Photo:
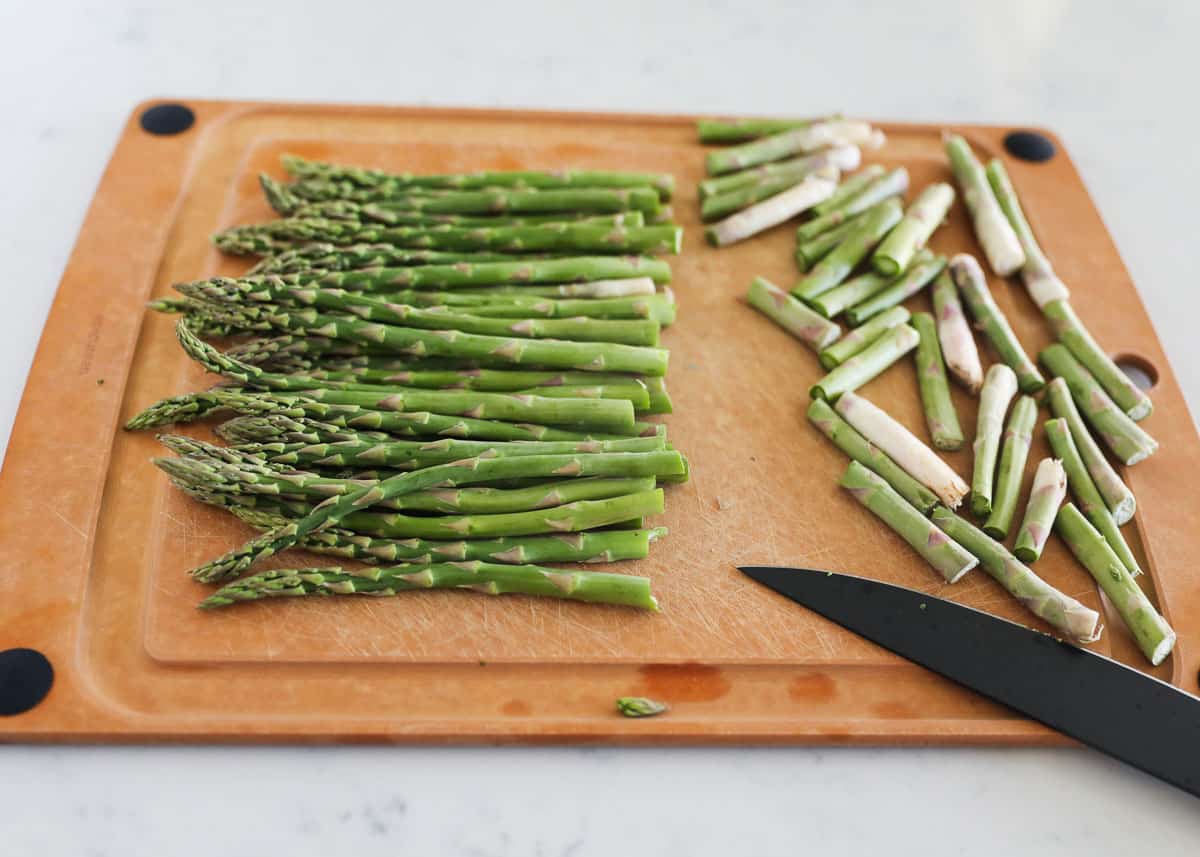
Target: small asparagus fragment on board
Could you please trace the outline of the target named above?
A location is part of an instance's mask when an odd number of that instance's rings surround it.
[[[1028,396],[1021,396],[1014,405],[1005,428],[991,511],[983,527],[984,531],[993,538],[1002,540],[1007,537],[1015,512],[1025,466],[1032,440],[1032,434],[1038,412],[1038,406],[1035,400]]]
[[[1099,639],[1102,629],[1098,613],[1048,584],[1022,563],[1000,544],[962,518],[944,508],[936,508],[932,514],[932,520],[952,538],[978,558],[983,569],[1029,610],[1067,638],[1082,643],[1089,643]]]
[[[1141,573],[1140,567],[1098,490],[1088,473],[1065,421],[1061,419],[1051,419],[1043,425],[1053,453],[1062,461],[1064,470],[1067,475],[1068,489],[1078,502],[1080,510],[1107,542],[1129,572],[1135,576]]]
[[[751,284],[747,297],[747,302],[796,338],[818,352],[838,339],[842,331],[838,325],[822,317],[780,288],[762,277],[757,277]]]
[[[631,718],[638,718],[656,716],[669,711],[669,706],[665,703],[644,697],[621,697],[616,700],[616,708],[621,715]]]
[[[745,169],[799,154],[807,154],[836,145],[870,146],[877,149],[884,141],[882,134],[865,122],[853,120],[831,120],[796,129],[776,133],[748,143],[711,152],[705,157],[708,175],[719,175]]]
[[[846,310],[846,319],[848,323],[855,325],[861,324],[877,314],[901,303],[924,288],[938,276],[946,266],[947,262],[945,256],[934,256],[921,261],[916,261],[884,289]]]
[[[983,382],[983,372],[977,347],[962,308],[954,282],[948,270],[944,270],[935,280],[931,290],[939,342],[947,368],[972,395],[977,395]]]
[[[821,350],[819,357],[822,367],[828,371],[832,370],[861,351],[889,330],[910,320],[910,313],[904,306],[897,306],[880,314],[865,324],[851,330],[831,345]]]
[[[945,505],[953,509],[960,505],[970,489],[963,479],[944,461],[902,425],[872,403],[852,392],[846,392],[837,400],[836,410],[848,423],[914,478],[934,492]]]
[[[826,200],[814,207],[813,211],[815,215],[821,215],[837,209],[847,202],[884,174],[886,170],[882,165],[872,164],[853,175],[843,179],[833,194]]]
[[[834,168],[824,168],[809,176],[796,186],[735,214],[707,228],[704,233],[710,244],[719,247],[740,241],[779,224],[807,210],[830,195],[836,186],[837,172]]]
[[[1000,207],[1011,225],[1024,253],[1025,261],[1020,270],[1022,280],[1030,297],[1038,307],[1043,307],[1051,301],[1066,300],[1069,296],[1069,291],[1056,274],[1037,241],[1022,209],[1019,198],[1000,159],[992,159],[986,167],[987,178]]]
[[[1063,344],[1055,344],[1044,349],[1038,357],[1052,374],[1064,380],[1074,401],[1084,418],[1121,462],[1129,467],[1157,452],[1158,443],[1119,408],[1097,381]]]
[[[1017,393],[1017,379],[1012,370],[1004,364],[993,364],[987,372],[980,394],[980,400],[973,451],[974,460],[971,493],[971,511],[978,517],[985,517],[991,514],[996,464],[999,453],[1005,415],[1012,399]]]
[[[968,254],[959,254],[951,259],[949,266],[950,272],[976,322],[1002,361],[1016,373],[1020,390],[1026,393],[1036,393],[1046,384],[1036,365],[1024,350],[1006,318],[996,303],[987,284],[985,275],[975,258]]]
[[[697,185],[699,196],[702,201],[714,196],[741,190],[767,180],[787,176],[797,183],[813,172],[825,167],[833,167],[844,173],[857,169],[861,162],[861,150],[856,146],[838,146],[806,156],[780,161],[702,181]]]
[[[1065,497],[1067,489],[1067,477],[1061,461],[1053,458],[1045,458],[1038,464],[1023,518],[1014,547],[1014,554],[1023,562],[1035,562],[1040,556],[1051,531],[1059,508]]]
[[[798,242],[809,241],[887,199],[903,194],[907,189],[910,176],[905,168],[899,167],[872,182],[862,191],[843,203],[839,208],[809,220],[797,227],[796,234]]]
[[[1157,611],[1106,541],[1075,506],[1069,503],[1059,510],[1055,527],[1075,556],[1094,578],[1115,608],[1149,662],[1156,666],[1166,658],[1174,646],[1176,634]]]
[[[912,316],[912,327],[917,331],[919,338],[915,359],[920,394],[931,439],[935,448],[944,451],[953,451],[962,448],[964,437],[951,394],[933,317],[929,313],[919,312]]]
[[[965,549],[952,540],[920,512],[909,504],[880,477],[856,461],[851,460],[839,482],[855,499],[883,521],[918,553],[950,583],[954,583],[978,564],[978,560]]]
[[[909,503],[924,514],[928,514],[940,502],[936,495],[902,469],[838,415],[826,401],[817,398],[811,402],[807,411],[807,417],[812,424],[846,455],[873,471],[882,478]]]
[[[906,323],[892,328],[878,338],[867,347],[841,364],[815,383],[810,389],[810,397],[833,401],[846,392],[857,389],[883,372],[918,345],[919,334]]]
[[[903,218],[872,255],[871,263],[875,270],[887,276],[895,276],[908,268],[915,254],[925,246],[933,232],[943,221],[954,199],[955,193],[952,187],[945,183],[934,183],[925,188],[908,207]]]
[[[994,273],[1000,276],[1009,276],[1021,268],[1025,261],[1024,253],[1013,229],[997,202],[982,166],[962,136],[949,134],[944,137],[944,146],[956,179],[962,191],[964,201],[972,218],[975,233]]]
[[[901,204],[896,200],[889,200],[872,209],[861,221],[856,221],[856,227],[792,289],[792,293],[801,300],[809,301],[840,284],[871,250],[901,219]]]

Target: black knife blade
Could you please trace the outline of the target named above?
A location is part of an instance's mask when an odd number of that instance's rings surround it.
[[[739,568],[747,576],[842,626],[887,649],[1198,797],[1200,792],[1200,699],[1115,661],[978,610],[888,583],[820,570],[755,566]]]

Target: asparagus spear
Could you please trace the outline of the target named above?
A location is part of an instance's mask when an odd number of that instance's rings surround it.
[[[995,302],[986,282],[985,276],[977,261],[968,254],[959,254],[951,259],[949,267],[950,272],[977,323],[1003,362],[1011,367],[1017,376],[1020,390],[1026,393],[1037,393],[1045,384],[1044,379],[1021,345],[1005,316]]]
[[[1101,533],[1112,549],[1132,575],[1139,575],[1141,571],[1138,563],[1085,467],[1065,421],[1060,418],[1046,421],[1044,427],[1053,452],[1062,462],[1067,477],[1069,489],[1079,503],[1080,509],[1094,527]]]
[[[841,335],[841,327],[818,315],[779,287],[762,277],[757,277],[752,281],[747,297],[747,302],[800,341],[817,351],[831,344]]]
[[[836,186],[837,172],[835,168],[822,168],[791,188],[714,224],[705,230],[705,235],[710,244],[719,247],[740,241],[779,224],[807,210],[830,195]]]
[[[851,460],[839,484],[850,492],[852,496],[888,525],[950,583],[955,583],[968,571],[978,564],[978,560],[962,547],[950,539],[926,517],[910,505],[881,478],[858,462]]]
[[[395,267],[385,263],[364,268],[345,270],[311,269],[283,278],[283,282],[290,284],[316,284],[322,287],[337,287],[355,290],[393,291],[400,288],[450,288],[503,285],[553,284],[650,278],[657,283],[668,283],[671,277],[669,264],[661,260],[635,256],[584,256],[549,259],[511,259],[506,261],[461,262]]]
[[[909,267],[915,254],[924,247],[932,233],[944,219],[954,199],[954,190],[950,185],[943,183],[934,183],[925,188],[910,205],[903,218],[889,234],[872,256],[872,266],[878,272],[886,276],[896,276]]]
[[[836,402],[836,411],[869,442],[873,444],[915,479],[933,491],[946,506],[956,508],[969,491],[967,484],[939,457],[903,426],[873,404],[852,392],[846,392]]]
[[[891,280],[873,271],[866,271],[811,299],[808,303],[826,318],[833,318],[852,306],[862,302],[885,289]]]
[[[1044,581],[997,542],[962,518],[944,508],[936,508],[932,514],[932,521],[953,539],[979,559],[982,568],[1030,611],[1069,639],[1082,643],[1089,643],[1099,639],[1102,629],[1099,614]]]
[[[834,401],[845,393],[856,389],[880,374],[917,346],[920,337],[915,329],[906,324],[902,324],[888,330],[863,350],[846,360],[813,385],[810,389],[810,397]]]
[[[1041,308],[1051,301],[1066,300],[1069,296],[1069,291],[1055,273],[1048,259],[1038,243],[1026,218],[1015,190],[1000,159],[993,159],[987,165],[986,174],[992,190],[1001,208],[1013,229],[1025,256],[1025,261],[1020,270],[1021,277],[1032,300]]]
[[[965,440],[951,396],[934,320],[929,313],[920,312],[912,315],[912,326],[920,336],[915,357],[919,388],[927,425],[933,445],[937,450],[950,451],[960,449]]]
[[[807,241],[798,241],[794,253],[794,257],[798,268],[803,272],[807,272],[818,262],[827,255],[843,241],[849,233],[880,205],[885,205],[886,201],[860,214],[856,215],[837,226],[814,238]]]
[[[950,371],[973,395],[978,393],[983,381],[983,374],[978,351],[958,298],[957,289],[948,270],[944,270],[934,281],[932,288],[932,298],[937,324],[937,333],[943,356]]]
[[[1038,408],[1036,401],[1028,396],[1020,396],[1013,407],[1005,430],[991,511],[982,529],[991,537],[1000,540],[1006,539],[1014,516],[1022,478],[1032,439],[1032,432],[1037,418]]]
[[[249,270],[251,275],[270,273],[293,273],[311,270],[349,270],[370,267],[398,267],[416,265],[452,264],[459,261],[473,263],[492,261],[511,262],[511,255],[503,253],[476,252],[471,253],[399,248],[386,244],[367,244],[340,246],[324,242],[315,242],[262,258]]]
[[[1136,510],[1136,499],[1104,455],[1087,428],[1072,399],[1066,381],[1061,378],[1054,378],[1047,385],[1046,398],[1052,413],[1057,417],[1065,420],[1082,461],[1119,527],[1131,520]]]
[[[1095,379],[1063,344],[1055,344],[1043,350],[1039,355],[1039,359],[1053,375],[1063,378],[1075,403],[1087,421],[1121,462],[1128,466],[1138,463],[1156,452],[1159,444],[1119,408]]]
[[[337,567],[269,570],[228,584],[205,599],[199,606],[207,610],[263,598],[361,594],[379,596],[423,589],[446,588],[468,589],[491,596],[511,593],[635,607],[657,611],[658,603],[650,593],[650,582],[646,578],[598,572],[556,570],[532,565],[506,565],[467,561],[366,569],[356,573]]]
[[[1033,562],[1039,559],[1049,535],[1059,508],[1065,498],[1067,487],[1067,477],[1061,461],[1053,458],[1044,458],[1038,465],[1025,511],[1013,552],[1022,561]]]
[[[701,119],[696,123],[700,143],[711,144],[737,143],[785,131],[808,127],[825,119],[812,119],[739,118],[741,119]]]
[[[521,318],[525,317],[627,319],[643,318],[653,320],[665,328],[676,320],[676,308],[673,298],[669,292],[632,297],[565,299],[513,296],[498,296],[492,300],[485,296],[442,293],[410,292],[386,295],[388,300],[400,303],[420,303],[423,297],[429,306],[444,306],[448,304],[440,298],[447,296],[457,299],[448,305],[469,306],[468,312],[478,316],[498,318]],[[459,304],[464,299],[476,303]],[[636,280],[621,281],[630,284]]]
[[[1156,666],[1164,660],[1174,646],[1176,634],[1156,610],[1107,543],[1082,514],[1069,502],[1059,510],[1055,527],[1076,557],[1087,569],[1111,601],[1140,648],[1151,664]]]
[[[807,413],[808,420],[845,454],[871,470],[883,479],[910,504],[924,514],[928,514],[938,503],[938,497],[931,491],[907,473],[839,416],[825,400],[815,399],[810,403]]]
[[[946,266],[946,258],[942,256],[935,256],[931,259],[912,264],[903,274],[884,289],[846,310],[846,320],[851,324],[857,326],[883,311],[897,305],[918,292],[931,282]]]
[[[978,517],[990,516],[993,505],[993,493],[996,463],[999,452],[1005,415],[1018,387],[1015,374],[1006,364],[993,364],[986,374],[980,395],[980,400],[973,451],[974,461],[970,504],[973,513]]]
[[[669,706],[665,703],[644,697],[621,697],[616,700],[617,711],[625,717],[636,718],[656,716],[669,711]]]
[[[810,153],[835,145],[869,145],[876,149],[883,141],[882,134],[863,121],[833,120],[770,135],[756,141],[711,152],[705,157],[708,175],[720,175],[779,160],[793,155]]]
[[[792,293],[801,300],[810,301],[832,289],[844,280],[871,250],[901,220],[901,206],[897,200],[889,200],[871,209],[854,229],[793,288]]]
[[[499,285],[479,287],[468,287],[456,290],[458,296],[483,296],[493,300],[508,300],[513,297],[524,298],[564,298],[597,299],[649,296],[656,294],[656,288],[649,278],[630,278],[615,280],[600,280],[578,283],[535,285]],[[671,295],[669,288],[660,285],[658,294]]]
[[[886,169],[882,165],[872,164],[857,173],[842,180],[833,194],[826,200],[814,207],[813,211],[815,215],[822,215],[838,209],[886,173]]]
[[[1051,323],[1059,340],[1063,343],[1075,358],[1096,380],[1123,412],[1137,422],[1153,413],[1153,404],[1149,396],[1136,385],[1115,363],[1093,338],[1067,300],[1053,300],[1042,305],[1043,314]]]
[[[453,369],[431,370],[406,368],[395,370],[364,368],[342,370],[329,370],[315,369],[310,372],[313,377],[334,380],[360,380],[365,383],[399,385],[431,389],[444,388],[504,392],[510,392],[542,387],[553,388],[572,385],[644,383],[649,380],[643,376],[619,373],[603,373],[531,370],[473,369]]]
[[[907,171],[902,167],[893,170],[871,183],[868,187],[845,202],[836,210],[814,218],[797,227],[796,234],[798,242],[806,242],[818,236],[887,199],[902,194],[907,190],[909,179]]]
[[[859,168],[861,153],[857,146],[848,145],[834,147],[806,156],[780,161],[702,181],[698,185],[698,193],[702,201],[714,196],[741,190],[767,180],[786,176],[798,182],[810,174],[824,167],[833,167],[844,173]]]
[[[827,370],[832,370],[861,351],[889,330],[908,321],[910,317],[909,311],[900,305],[881,313],[865,324],[851,330],[835,342],[820,351],[819,358],[822,366]]]
[[[1010,276],[1025,264],[1025,256],[1018,238],[996,199],[988,182],[984,169],[965,140],[960,135],[945,135],[944,140],[945,149],[955,176],[962,190],[964,200],[972,219],[976,234],[993,271],[997,276]]]

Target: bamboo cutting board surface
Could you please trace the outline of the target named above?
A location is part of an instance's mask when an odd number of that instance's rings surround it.
[[[63,279],[33,366],[0,480],[6,515],[0,518],[0,648],[31,647],[46,653],[56,670],[56,685],[41,706],[0,721],[0,736],[10,740],[260,740],[981,742],[1061,742],[1064,738],[911,665],[752,583],[735,570],[737,564],[788,564],[850,572],[896,582],[1027,623],[1031,618],[981,570],[946,586],[898,539],[835,486],[846,460],[804,420],[808,385],[822,374],[814,356],[740,301],[753,275],[787,286],[796,279],[789,226],[719,252],[703,244],[694,189],[704,165],[692,118],[193,102],[197,124],[179,136],[150,136],[132,115],[103,179]],[[256,186],[259,170],[277,174],[283,153],[416,172],[581,167],[665,171],[677,176],[676,218],[686,227],[684,253],[671,259],[680,320],[663,335],[671,352],[669,438],[691,458],[692,480],[667,489],[666,537],[645,560],[618,568],[651,577],[663,609],[659,615],[580,604],[433,592],[392,599],[333,599],[245,606],[213,614],[193,609],[204,592],[184,571],[248,538],[248,528],[175,492],[148,460],[162,451],[150,433],[126,434],[119,425],[155,399],[202,387],[206,380],[174,342],[173,321],[141,309],[175,281],[243,271],[247,263],[221,257],[207,239],[219,227],[272,217]],[[1124,531],[1148,572],[1143,583],[1181,635],[1175,654],[1153,674],[1194,691],[1200,658],[1200,576],[1191,560],[1199,548],[1188,476],[1199,471],[1200,445],[1175,378],[1097,212],[1060,143],[1057,157],[1040,165],[1005,159],[1032,223],[1085,320],[1102,344],[1150,371],[1156,411],[1143,425],[1163,443],[1160,453],[1125,474],[1139,501],[1139,516]],[[914,190],[949,177],[937,126],[883,124],[890,142],[866,161],[908,167]],[[925,431],[911,361],[904,361],[861,391],[924,437]],[[1017,283],[992,280],[993,292],[1031,354],[1050,341],[1048,329]],[[1104,611],[1092,579],[1055,539],[1035,569],[1054,585]],[[960,201],[931,243],[939,252],[978,251]],[[644,721],[623,720],[612,709],[617,695],[651,695],[673,704],[671,715]],[[1107,631],[1095,649],[1142,669],[1144,664],[1115,616],[1105,610]],[[982,157],[1001,156],[1004,128],[959,127]],[[955,391],[966,433],[974,434],[975,402]],[[1025,479],[1048,450],[1039,431]],[[960,474],[970,474],[969,452],[948,456]],[[924,293],[908,305],[927,309]]]

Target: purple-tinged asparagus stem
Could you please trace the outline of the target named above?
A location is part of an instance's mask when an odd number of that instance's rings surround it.
[[[1006,364],[993,364],[989,369],[982,386],[973,451],[974,459],[971,495],[971,510],[978,518],[991,514],[996,464],[999,452],[1005,414],[1012,399],[1017,394],[1017,382],[1015,374]]]
[[[908,268],[915,254],[925,246],[933,232],[944,219],[955,197],[955,192],[949,184],[935,183],[925,188],[910,205],[901,220],[876,250],[871,259],[872,266],[878,272],[887,276],[896,276]]]
[[[841,172],[848,172],[857,169],[861,162],[861,150],[856,146],[849,145],[830,148],[811,155],[780,161],[702,181],[697,185],[701,202],[714,196],[744,189],[766,180],[786,176],[791,177],[797,182],[824,167],[835,167]]]
[[[906,323],[890,329],[867,347],[844,362],[810,387],[810,397],[834,401],[844,393],[858,388],[883,372],[910,351],[917,347],[920,335]]]
[[[710,244],[719,247],[740,241],[779,224],[807,210],[830,195],[836,186],[837,172],[834,168],[824,168],[806,178],[794,187],[729,217],[707,228],[705,234]]]
[[[710,152],[705,160],[708,175],[721,175],[800,154],[807,154],[836,145],[850,145],[878,147],[883,141],[882,134],[865,122],[848,120],[834,120],[767,136],[753,142]]]
[[[938,341],[934,319],[930,314],[921,312],[913,316],[912,325],[920,337],[915,358],[919,389],[928,428],[933,445],[937,450],[950,451],[960,449],[964,441],[964,435],[951,396],[944,363]]]
[[[962,308],[955,285],[948,271],[944,270],[935,280],[932,287],[932,297],[939,341],[946,365],[952,375],[973,395],[977,395],[983,382],[983,372],[977,347]]]
[[[820,351],[819,358],[822,366],[829,372],[861,351],[889,330],[910,320],[910,313],[905,307],[898,306],[884,312],[865,324],[851,330],[831,345]]]
[[[826,200],[814,207],[813,211],[815,215],[821,215],[838,209],[853,197],[860,193],[876,180],[885,174],[885,169],[882,165],[872,164],[853,175],[843,179],[834,193]]]
[[[1021,268],[1025,261],[1025,256],[1017,237],[996,199],[988,182],[984,169],[964,139],[958,135],[946,135],[944,145],[953,171],[963,193],[964,200],[972,219],[977,237],[993,271],[999,276],[1009,276]]]
[[[1061,461],[1053,458],[1045,458],[1038,464],[1023,518],[1014,547],[1014,554],[1023,562],[1034,562],[1039,559],[1052,528],[1057,512],[1065,497],[1067,488],[1067,477]]]
[[[780,288],[762,277],[757,277],[751,284],[747,297],[747,302],[792,335],[813,349],[819,351],[837,340],[841,333],[841,328],[836,324],[822,317]]]
[[[1005,316],[996,303],[988,287],[984,273],[975,258],[968,254],[958,254],[950,260],[949,270],[975,320],[1002,361],[1011,367],[1016,374],[1020,391],[1034,394],[1043,388],[1045,383],[1035,364],[1024,350]]]
[[[1032,434],[1038,412],[1038,406],[1035,400],[1028,396],[1020,396],[1014,406],[1005,429],[991,512],[983,527],[984,531],[993,538],[1003,541],[1007,536],[1015,513],[1022,477],[1032,440]]]
[[[792,290],[793,295],[802,300],[809,301],[832,289],[844,280],[871,250],[901,219],[901,204],[896,200],[889,200],[872,209],[844,239],[839,245],[816,265]]]
[[[907,190],[909,178],[906,168],[900,167],[889,172],[843,203],[835,210],[811,219],[797,227],[796,234],[798,243],[808,241],[818,236],[887,199],[902,194]]]
[[[861,324],[875,315],[901,303],[927,286],[946,267],[946,258],[942,256],[935,256],[929,260],[915,263],[884,289],[846,310],[846,320],[853,325]]]

